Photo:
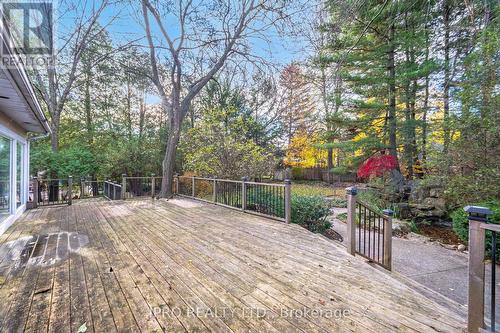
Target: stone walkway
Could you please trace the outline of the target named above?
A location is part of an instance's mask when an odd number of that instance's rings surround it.
[[[458,303],[456,306],[463,306],[466,311],[468,280],[468,254],[446,248],[437,242],[430,241],[427,237],[413,233],[409,233],[405,238],[393,237],[393,270],[398,273]],[[490,265],[486,265],[486,280],[487,278],[485,308],[489,314],[490,290]],[[340,234],[345,240],[346,228],[346,224],[335,218],[333,224],[333,229]],[[497,304],[496,318],[497,326],[500,326],[500,304]],[[497,303],[500,303],[500,286],[497,281],[496,295]],[[346,208],[335,208],[335,212],[334,216],[346,212]],[[500,266],[497,264],[497,271],[500,271]]]

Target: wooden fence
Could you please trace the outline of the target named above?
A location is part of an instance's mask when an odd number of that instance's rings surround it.
[[[349,173],[342,175],[337,175],[330,171],[324,168],[316,167],[311,168],[298,168],[287,170],[278,170],[274,172],[274,179],[279,180],[285,180],[289,174],[292,180],[305,180],[322,181],[330,183],[352,183],[362,181],[358,179],[356,173]]]

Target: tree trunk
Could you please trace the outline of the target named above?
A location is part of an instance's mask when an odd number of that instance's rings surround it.
[[[482,54],[483,64],[482,68],[483,72],[480,88],[482,97],[480,112],[481,120],[483,121],[489,118],[494,111],[493,93],[497,79],[496,74],[495,55],[498,48],[492,47],[495,29],[491,30],[491,15],[492,10],[490,2],[485,0],[484,11],[484,26],[482,40]],[[484,138],[487,137],[483,135]]]
[[[425,78],[424,93],[423,111],[422,120],[422,145],[421,149],[422,155],[422,168],[425,168],[425,164],[427,156],[427,151],[426,147],[427,143],[427,117],[429,105],[429,82],[430,84],[429,74],[427,74]],[[429,59],[429,39],[427,29],[426,30],[426,43],[425,60],[426,64]]]
[[[93,142],[93,132],[92,123],[91,106],[90,85],[91,76],[89,71],[88,70],[86,74],[85,85],[85,100],[84,102],[86,118],[87,140],[90,146]]]
[[[164,102],[164,108],[167,109],[167,113],[169,116],[169,126],[167,140],[166,139],[165,155],[162,164],[162,182],[160,194],[159,196],[163,198],[171,198],[173,194],[172,190],[173,176],[176,158],[177,149],[180,137],[182,125],[185,116],[189,110],[190,103],[185,103],[181,108],[180,97],[180,87],[175,87],[178,89],[173,89],[171,96],[171,102],[170,106],[165,106],[169,104]]]
[[[395,48],[394,44],[395,34],[395,27],[393,22],[390,28],[390,32],[388,44],[389,49],[388,52],[388,63],[387,67],[388,71],[388,128],[389,154],[395,158],[397,165],[396,169],[399,171],[400,170],[397,153],[397,144],[396,133],[397,129],[396,110],[396,95],[395,62]]]
[[[126,105],[127,103],[126,112],[126,116],[127,132],[129,141],[133,140],[132,139],[132,115],[131,117],[132,109],[132,89],[130,86],[130,81],[128,75],[127,78],[127,88]]]
[[[173,194],[172,191],[173,177],[176,155],[177,150],[177,146],[179,142],[180,136],[180,125],[175,127],[175,125],[170,128],[166,145],[166,149],[165,156],[162,163],[162,167],[163,171],[162,176],[162,183],[161,188],[160,197],[165,198],[171,198]]]
[[[52,120],[51,125],[50,123],[52,133],[51,134],[51,146],[52,152],[57,153],[59,149],[59,116],[58,116],[53,115]]]
[[[331,170],[333,169],[333,148],[328,148],[327,167],[327,179],[328,183],[332,183],[333,182]]]
[[[140,144],[142,141],[142,139],[144,131],[145,121],[146,108],[145,99],[145,94],[144,91],[140,99],[139,100],[139,134]],[[160,119],[160,127],[162,122]]]
[[[449,92],[450,70],[450,59],[449,55],[450,43],[450,8],[448,0],[445,0],[443,4],[443,14],[444,36],[444,80],[443,103],[443,125],[444,147],[443,152],[444,150],[445,155],[448,151],[450,141],[449,118]]]

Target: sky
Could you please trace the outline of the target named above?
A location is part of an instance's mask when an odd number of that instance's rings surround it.
[[[115,46],[122,45],[136,40],[135,44],[144,46],[146,51],[147,41],[145,36],[141,6],[138,0],[127,2],[120,1],[116,4],[110,6],[104,11],[99,20],[99,24],[106,27]],[[280,68],[292,62],[305,60],[305,39],[301,36],[281,36],[275,29],[268,29],[265,33],[269,43],[253,38],[249,40],[252,49],[252,53],[269,61],[276,65],[276,68]],[[90,7],[82,8],[84,2],[76,0],[62,0],[65,2],[59,4],[58,13],[64,13],[62,17],[56,19],[56,28],[59,36],[64,36],[68,31],[72,31],[75,17],[79,16],[84,12],[89,12]],[[170,36],[178,36],[180,30],[177,18],[172,15],[166,17],[163,21]],[[153,34],[156,38],[155,43],[164,44],[159,28],[154,22],[153,16],[149,16]],[[311,17],[312,13],[300,12],[295,12],[294,17],[298,19],[297,24],[304,22],[306,17]],[[160,102],[159,97],[152,93],[147,99],[147,103],[151,104]],[[157,50],[159,57],[167,55],[165,50]],[[76,10],[64,11],[70,6],[75,6]],[[194,3],[199,2],[207,0],[194,0]],[[296,0],[297,4],[303,0]],[[310,5],[313,1],[307,1]],[[218,22],[215,18],[212,22]]]
[[[115,44],[119,45],[137,39],[139,44],[146,46],[147,42],[144,36],[144,31],[142,13],[139,1],[135,1],[127,3],[122,2],[108,7],[103,13],[99,21],[101,25],[106,25],[111,37]],[[306,43],[300,37],[280,36],[275,29],[270,29],[265,33],[270,41],[270,45],[254,39],[251,41],[253,53],[272,61],[277,64],[283,66],[293,61],[299,61],[304,59],[302,51]],[[56,22],[58,31],[62,33],[71,29],[73,24],[73,19],[72,15],[81,15],[81,8],[78,11],[66,14]],[[179,35],[179,26],[176,18],[172,16],[163,21],[168,31],[173,36]],[[152,22],[155,20],[150,16],[151,27],[155,36],[159,38],[160,34],[158,26]],[[69,4],[78,4],[81,6],[82,1],[74,0],[66,0],[65,7]],[[309,16],[305,13],[296,13],[296,17],[301,16],[303,21],[304,16]],[[63,11],[63,5],[61,4],[59,11]]]

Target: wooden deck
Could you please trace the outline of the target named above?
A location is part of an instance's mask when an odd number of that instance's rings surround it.
[[[0,332],[28,331],[85,332],[137,331],[148,332],[360,332],[461,332],[465,326],[463,318],[414,291],[390,274],[368,264],[362,258],[349,256],[342,246],[319,235],[313,234],[300,227],[245,214],[229,209],[187,200],[162,201],[153,203],[150,199],[119,202],[89,199],[77,202],[72,206],[44,208],[28,211],[0,239]]]

